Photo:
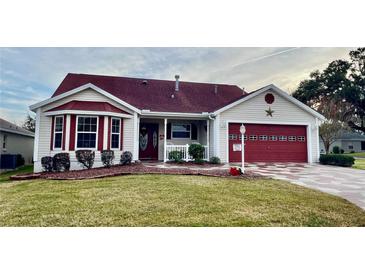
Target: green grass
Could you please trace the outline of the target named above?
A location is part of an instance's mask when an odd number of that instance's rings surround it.
[[[246,180],[197,176],[153,175],[131,175],[103,179],[68,181],[35,180],[0,184],[0,226],[365,226],[365,212],[359,208],[343,199],[282,181],[269,179],[256,179]]]
[[[0,183],[4,182],[9,181],[10,176],[18,174],[32,173],[33,171],[33,165],[26,165],[28,166],[23,166],[15,170],[10,171],[6,172],[0,174]]]
[[[365,170],[365,159],[355,159],[355,164],[352,166],[353,168]]]
[[[365,152],[360,152],[356,153],[345,153],[345,155],[353,156],[354,157],[358,157],[365,158]]]

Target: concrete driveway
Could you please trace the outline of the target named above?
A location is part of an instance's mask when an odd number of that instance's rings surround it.
[[[286,180],[296,184],[310,188],[316,189],[321,191],[339,196],[348,200],[362,208],[365,209],[365,170],[360,170],[349,168],[330,166],[316,164],[310,165],[306,164],[284,163],[286,164],[272,164],[258,163],[256,164],[248,164],[247,170],[251,170],[259,174],[277,179]]]

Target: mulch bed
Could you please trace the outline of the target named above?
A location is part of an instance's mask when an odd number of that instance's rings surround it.
[[[146,166],[142,164],[133,164],[124,166],[119,165],[113,166],[109,168],[96,168],[63,172],[42,173],[32,174],[15,175],[10,177],[11,180],[20,180],[33,179],[32,175],[38,178],[56,180],[70,180],[93,179],[100,178],[123,175],[144,174],[162,174],[185,175],[198,175],[218,177],[243,178],[252,178],[263,177],[260,175],[258,175],[252,172],[247,172],[242,176],[231,176],[228,169],[220,169],[202,170],[196,169],[194,170],[186,168],[162,168],[156,167]]]

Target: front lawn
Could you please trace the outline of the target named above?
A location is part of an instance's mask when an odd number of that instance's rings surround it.
[[[356,160],[355,158],[355,165],[354,163],[353,168],[365,170],[365,159],[361,159],[357,158]]]
[[[365,212],[356,206],[340,198],[281,181],[269,179],[238,179],[175,175],[129,175],[102,179],[66,181],[36,180],[0,184],[0,226],[365,226]]]
[[[359,152],[357,153],[345,153],[345,155],[347,155],[355,157],[365,158],[365,152]]]
[[[9,181],[10,176],[15,175],[21,174],[32,173],[33,171],[33,165],[26,165],[28,166],[23,166],[18,168],[18,169],[10,171],[5,172],[0,174],[0,183],[4,182]]]

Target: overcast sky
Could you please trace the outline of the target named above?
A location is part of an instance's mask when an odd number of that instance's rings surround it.
[[[307,78],[310,72],[317,69],[322,69],[330,62],[338,58],[347,59],[350,48],[0,48],[0,109],[1,117],[12,122],[21,123],[28,112],[28,106],[51,96],[54,91],[68,72],[149,78],[174,80],[174,74],[179,74],[181,81],[209,82],[235,84],[242,88],[251,91],[266,85],[273,83],[290,93],[295,90],[301,80]]]

